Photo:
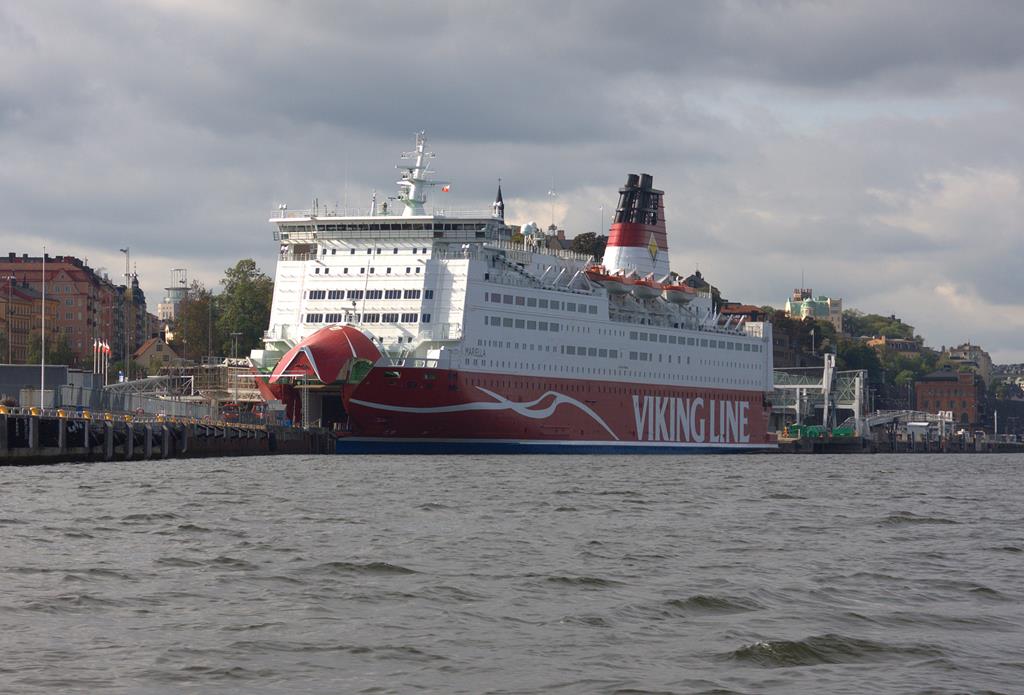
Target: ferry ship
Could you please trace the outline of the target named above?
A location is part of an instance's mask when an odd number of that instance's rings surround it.
[[[270,219],[279,248],[272,310],[263,348],[250,356],[264,376],[257,380],[266,397],[280,399],[294,421],[333,428],[341,452],[726,452],[775,448],[775,439],[767,431],[772,383],[772,339],[770,323],[725,321],[716,313],[709,292],[686,285],[670,272],[663,191],[654,188],[650,174],[629,174],[620,194],[603,260],[547,245],[543,232],[530,225],[522,239],[505,220],[501,183],[491,210],[468,212],[426,208],[429,190],[450,185],[433,177],[424,133],[417,134],[414,150],[403,154],[398,195],[357,215],[319,207],[295,212],[282,205]]]

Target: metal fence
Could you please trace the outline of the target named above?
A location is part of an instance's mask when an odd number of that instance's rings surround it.
[[[113,392],[107,389],[98,389],[67,385],[59,387],[59,395],[56,405],[68,408],[80,408],[95,411],[107,411],[111,412],[161,414],[169,416],[201,418],[214,415],[208,403],[200,403],[189,401],[164,399],[135,393]]]

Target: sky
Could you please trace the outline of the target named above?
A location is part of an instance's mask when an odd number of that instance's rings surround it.
[[[377,2],[237,0],[11,0],[0,5],[0,251],[75,255],[119,278],[127,245],[149,303],[155,308],[175,267],[212,288],[238,259],[252,257],[272,276],[276,249],[268,219],[279,204],[305,210],[313,201],[368,209],[372,191],[393,196],[399,152],[410,149],[415,131],[426,130],[438,176],[452,182],[451,193],[435,193],[431,202],[451,208],[489,209],[500,176],[509,223],[556,223],[573,234],[604,230],[628,172],[648,172],[664,192],[672,267],[685,275],[697,268],[731,300],[780,307],[800,283],[866,313],[896,314],[936,348],[970,340],[988,350],[996,362],[1024,362],[1024,3],[1014,1],[754,2]]]

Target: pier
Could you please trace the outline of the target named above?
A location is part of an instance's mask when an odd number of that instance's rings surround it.
[[[276,426],[203,421],[192,418],[175,418],[67,411],[32,408],[15,410],[0,407],[0,465],[30,465],[73,462],[179,459],[201,457],[317,453],[333,452],[333,439],[329,433],[319,430],[301,430]]]

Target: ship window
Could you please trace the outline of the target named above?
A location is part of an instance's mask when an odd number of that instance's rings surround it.
[[[445,232],[441,231],[434,231],[433,234],[433,238],[443,238]]]
[[[405,273],[408,274],[412,273],[411,272],[411,267],[406,267],[405,269]]]
[[[573,355],[577,354],[576,353],[576,347],[571,345],[567,345],[569,346],[565,346],[564,350],[566,354]]]
[[[576,310],[580,313],[587,313],[587,305],[583,304],[579,304]]]
[[[548,300],[546,299],[539,299],[539,308],[548,308]]]
[[[609,352],[609,357],[615,359],[617,359],[619,355],[617,349],[610,349]]]
[[[392,269],[391,267],[387,267],[386,270],[386,274],[391,274]]]
[[[536,330],[537,322],[532,320],[528,321],[526,326],[528,330]]]
[[[420,299],[420,290],[405,290],[403,297],[406,299]]]
[[[383,290],[366,290],[366,299],[381,299],[383,295]]]
[[[353,249],[350,249],[350,255],[354,255],[356,253],[356,249],[355,248],[351,248]]]
[[[414,313],[403,313],[400,320],[404,323],[417,323],[418,314]]]
[[[590,305],[589,308],[589,313],[593,315],[597,315],[597,306],[595,305]]]
[[[527,298],[527,306],[530,307],[535,307],[537,306],[537,302],[536,298],[530,297],[531,298]]]
[[[323,321],[323,314],[317,313],[310,313],[306,315],[306,323],[319,323]]]
[[[513,325],[513,319],[511,318],[503,318],[503,326],[506,327],[512,327]]]
[[[424,299],[432,299],[434,295],[434,294],[433,290],[424,290],[423,295]]]
[[[597,349],[592,347],[588,347],[590,348],[587,348],[587,355],[592,357],[597,356]]]
[[[539,330],[543,331],[547,331],[549,330],[549,326],[548,322],[542,321],[538,323]]]
[[[377,255],[381,254],[382,249],[380,248],[376,248],[376,250],[375,250]]]
[[[635,331],[631,331],[629,334],[629,338],[632,340],[637,340],[638,338],[638,333]]]
[[[700,343],[701,347],[707,347],[708,345],[708,340],[706,339],[701,339]]]
[[[421,270],[419,267],[416,267],[415,272],[415,274],[420,274]]]
[[[575,303],[567,303],[566,306],[566,310],[569,311],[575,311],[576,307]]]
[[[390,290],[386,290],[384,293],[384,299],[397,299],[401,298],[402,292],[401,290],[394,289]]]
[[[320,273],[320,269],[321,268],[317,267],[315,269],[315,274],[319,274]]]
[[[431,318],[431,314],[427,313],[421,315],[421,323],[430,323]]]
[[[752,351],[751,350],[751,345],[749,344],[743,344],[743,351],[748,352]]]
[[[317,299],[324,299],[326,296],[326,290],[313,290],[308,292],[308,298],[312,300]]]
[[[525,302],[525,298],[521,296],[516,296],[515,299],[515,305],[518,306],[524,306]]]
[[[550,331],[555,332],[559,332],[560,330],[560,324],[559,324],[552,322],[549,325]]]
[[[634,361],[638,359],[638,353],[635,351],[630,351],[629,354],[629,359]]]
[[[373,252],[371,248],[367,248],[367,253],[368,255],[372,255],[372,251]]]
[[[503,295],[503,303],[509,305],[513,304],[514,298],[512,295]]]
[[[663,343],[667,343],[668,341],[668,336],[662,334],[658,336],[658,342]]]
[[[330,290],[327,295],[327,299],[342,299],[345,291],[339,290]]]
[[[526,328],[525,327],[525,321],[522,319],[517,319],[516,318],[514,327],[520,329]]]
[[[398,313],[383,313],[381,316],[381,321],[385,323],[393,323],[398,321],[399,315]]]
[[[398,248],[394,248],[393,250],[393,254],[398,254],[399,250]]]

